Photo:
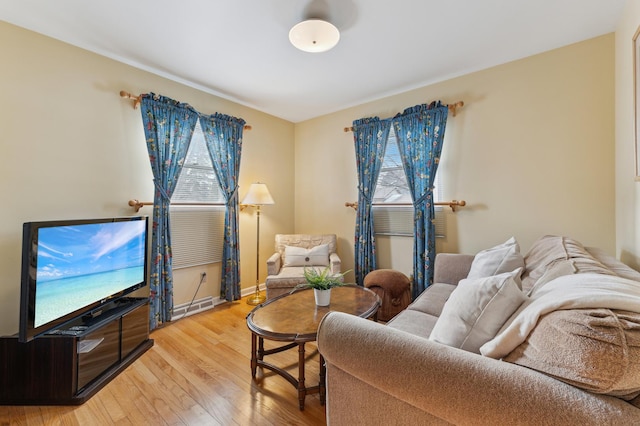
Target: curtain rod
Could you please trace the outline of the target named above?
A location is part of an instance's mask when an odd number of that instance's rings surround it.
[[[130,99],[134,101],[134,109],[137,109],[141,102],[141,97],[142,95],[135,96],[130,93],[123,90],[120,91],[120,97]],[[253,128],[249,125],[244,125],[244,130],[250,130]]]
[[[439,202],[432,203],[437,206],[447,206],[451,208],[454,213],[457,207],[462,207],[466,206],[466,201],[462,200],[451,200],[453,201]],[[404,203],[373,203],[374,206],[409,206],[412,204]],[[345,207],[350,207],[356,210],[358,206],[358,202],[345,202]]]
[[[457,110],[458,108],[462,108],[464,106],[464,102],[463,101],[459,101],[453,104],[449,104],[448,107],[449,110],[452,114],[454,118],[457,114]],[[352,126],[350,127],[346,127],[344,128],[344,132],[354,131]]]
[[[209,206],[207,207],[216,206],[221,206],[223,207],[227,204],[220,202],[170,202],[170,206]],[[155,204],[153,202],[145,201],[140,201],[136,199],[132,199],[128,201],[128,205],[134,208],[136,213],[145,206],[152,206]],[[246,206],[250,206],[249,204],[245,204],[239,203],[240,209],[242,212]]]
[[[225,206],[225,203],[201,202],[171,202],[170,205],[173,206]],[[134,208],[135,212],[139,212],[140,209],[145,206],[153,206],[154,202],[140,201],[136,199],[128,200],[128,205]]]

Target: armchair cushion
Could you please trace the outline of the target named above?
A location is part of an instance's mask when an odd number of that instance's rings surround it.
[[[322,244],[311,248],[307,248],[291,246],[285,246],[284,257],[284,267],[325,266],[329,265],[329,244]]]

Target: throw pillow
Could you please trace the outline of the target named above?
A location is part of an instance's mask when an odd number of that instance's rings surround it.
[[[557,310],[543,316],[525,341],[502,360],[536,370],[572,385],[591,392],[616,396],[626,400],[631,400],[640,394],[640,313],[605,309],[585,309]]]
[[[284,257],[284,267],[319,266],[329,266],[329,244],[322,244],[308,249],[301,247],[289,246],[285,246]]]
[[[485,343],[494,338],[504,323],[518,308],[527,298],[520,289],[520,278],[521,268],[514,271],[493,276],[476,279],[462,279],[443,307],[442,312],[431,333],[429,339],[446,345],[463,349],[471,352],[480,353],[479,349]]]
[[[518,268],[524,268],[524,260],[521,254],[519,245],[514,237],[512,237],[504,243],[488,249],[479,252],[474,258],[467,279],[476,279],[513,271]]]

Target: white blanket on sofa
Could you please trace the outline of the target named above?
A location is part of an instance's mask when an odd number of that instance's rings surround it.
[[[619,277],[592,273],[585,273],[559,277],[549,282],[535,292],[512,316],[503,327],[496,337],[483,345],[480,349],[482,355],[497,359],[503,358],[524,342],[537,323],[539,318],[543,315],[556,310],[591,308],[602,308],[623,310],[640,313],[640,282]]]

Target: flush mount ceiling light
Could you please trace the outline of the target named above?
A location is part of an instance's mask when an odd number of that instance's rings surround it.
[[[295,47],[303,51],[315,53],[328,51],[336,45],[340,38],[340,34],[337,28],[332,24],[324,20],[316,19],[308,19],[293,26],[289,33],[289,40]]]

